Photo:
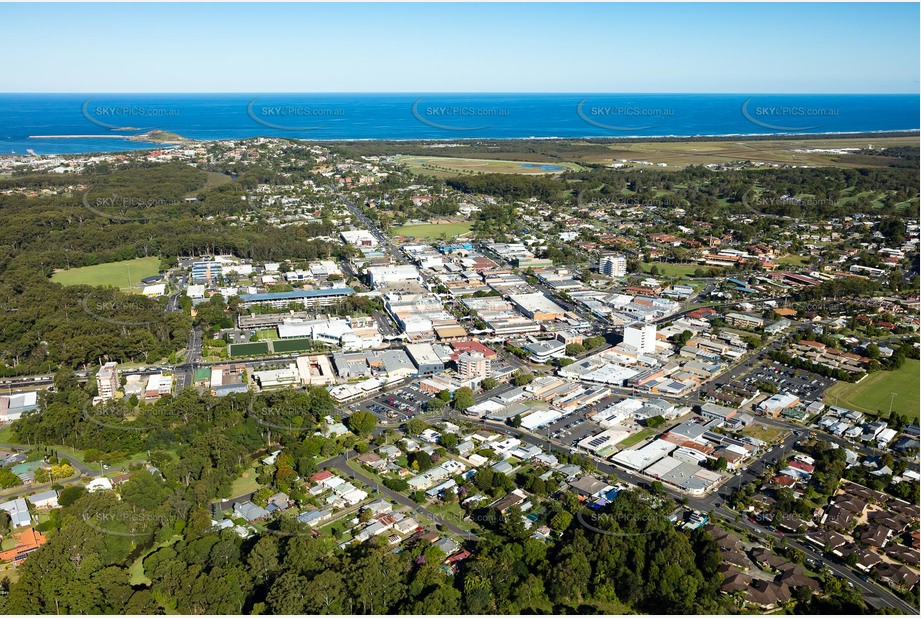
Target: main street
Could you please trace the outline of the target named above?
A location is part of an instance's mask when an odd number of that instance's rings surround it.
[[[401,250],[391,243],[389,237],[380,230],[378,226],[367,217],[362,210],[358,207],[335,187],[330,184],[330,188],[338,198],[345,205],[352,215],[358,219],[378,241],[378,242],[390,252],[394,259],[399,264],[406,263],[406,258]]]

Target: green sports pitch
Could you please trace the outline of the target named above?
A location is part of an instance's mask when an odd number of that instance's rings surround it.
[[[877,371],[855,384],[841,382],[828,389],[825,394],[825,404],[836,405],[874,415],[888,416],[890,402],[892,410],[917,422],[919,418],[919,407],[921,400],[919,393],[921,361],[909,359],[897,371]]]
[[[229,344],[229,356],[251,356],[268,354],[270,350],[269,347],[269,343],[265,341],[235,344]]]
[[[456,222],[452,223],[430,224],[414,224],[406,225],[392,229],[391,233],[396,235],[409,237],[435,239],[444,234],[445,238],[450,239],[467,234],[470,230],[472,226],[472,222]]]
[[[82,285],[115,287],[125,290],[140,286],[142,279],[159,273],[160,261],[158,257],[146,257],[135,259],[57,271],[52,276],[52,281],[66,285]]]
[[[299,338],[297,339],[276,340],[272,341],[272,351],[276,353],[286,353],[303,351],[311,349],[314,344],[313,340],[308,338]]]

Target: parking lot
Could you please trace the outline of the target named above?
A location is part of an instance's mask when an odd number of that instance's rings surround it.
[[[835,380],[804,370],[791,368],[774,361],[756,368],[740,380],[744,385],[751,386],[758,382],[770,383],[776,386],[780,392],[786,392],[795,395],[804,401],[810,401],[819,400],[826,389],[835,384]]]
[[[222,329],[218,331],[216,338],[223,338],[226,334],[229,343],[248,343],[256,331],[252,330],[247,330],[236,328],[231,328],[227,329]]]
[[[393,391],[382,393],[371,399],[362,402],[351,404],[349,407],[353,412],[362,409],[368,410],[377,416],[382,423],[397,424],[423,412],[426,404],[433,396],[419,390],[418,386],[414,383]]]
[[[590,435],[598,433],[602,430],[600,426],[593,422],[586,420],[583,413],[579,412],[565,417],[540,430],[539,434],[548,435],[552,439],[571,445],[573,445]]]

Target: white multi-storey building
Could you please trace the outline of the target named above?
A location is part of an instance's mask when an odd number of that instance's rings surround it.
[[[631,346],[641,353],[651,353],[655,352],[656,347],[655,343],[656,339],[656,328],[655,324],[635,323],[624,327],[624,344]]]
[[[114,399],[120,384],[119,380],[118,365],[116,362],[108,362],[100,369],[96,376],[98,392],[98,396],[102,399]]]
[[[599,265],[599,271],[603,274],[614,277],[622,277],[626,275],[627,262],[625,256],[621,255],[608,255],[601,258]]]

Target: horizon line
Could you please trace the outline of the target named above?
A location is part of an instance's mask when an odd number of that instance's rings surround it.
[[[617,91],[143,91],[30,91],[0,91],[0,96],[5,95],[572,95],[576,96],[595,95],[699,95],[780,96],[793,95],[802,96],[806,95],[819,96],[921,96],[921,91],[915,92],[756,92],[749,91],[713,92]]]

